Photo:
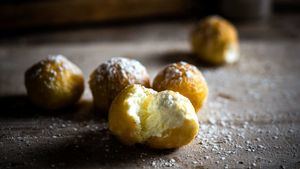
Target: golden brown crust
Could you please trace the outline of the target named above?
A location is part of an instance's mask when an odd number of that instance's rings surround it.
[[[68,106],[77,102],[80,98],[83,92],[84,88],[84,81],[82,72],[79,68],[64,57],[60,55],[56,55],[54,56],[50,56],[46,59],[41,61],[34,65],[25,72],[25,86],[27,90],[28,95],[34,104],[41,107],[48,109],[56,109]]]
[[[220,17],[216,16],[211,16],[213,17],[208,17],[203,20],[198,24],[195,27],[190,36],[192,49],[201,59],[210,63],[215,64],[232,63],[238,60],[238,52],[239,48],[238,41],[238,36],[237,32],[235,28],[231,23],[224,19]]]
[[[153,89],[158,91],[169,90],[175,91],[190,99],[190,100],[194,107],[196,112],[200,110],[204,103],[208,95],[208,88],[205,80],[201,72],[194,66],[184,62],[179,62],[177,63],[171,64],[167,66],[161,71],[158,74],[155,78],[153,82]]]
[[[144,66],[135,60],[124,58],[116,57],[118,58],[113,58],[107,61],[102,64],[95,70],[93,72],[90,76],[89,84],[91,89],[94,101],[96,108],[101,110],[108,111],[112,101],[125,87],[131,84],[140,84],[149,87],[150,83],[149,76]]]

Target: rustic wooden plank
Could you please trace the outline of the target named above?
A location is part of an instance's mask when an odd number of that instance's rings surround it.
[[[187,35],[193,23],[161,23],[115,28],[100,28],[84,30],[58,32],[35,35],[30,35],[2,42],[0,48],[0,168],[140,168],[249,168],[300,168],[300,121],[300,94],[299,67],[300,39],[296,37],[286,37],[286,32],[270,27],[256,30],[243,27],[238,27],[241,34],[241,60],[236,64],[213,68],[204,65],[192,56],[190,52]],[[195,141],[186,147],[170,151],[156,151],[140,145],[131,147],[123,146],[108,133],[106,119],[93,111],[91,94],[87,86],[82,101],[77,105],[71,108],[54,112],[48,112],[35,108],[27,99],[23,83],[23,74],[28,66],[51,53],[61,53],[80,66],[87,81],[90,72],[102,62],[113,56],[125,56],[138,59],[147,67],[152,78],[166,64],[182,60],[192,63],[202,70],[210,88],[210,94],[206,106],[198,115],[201,126],[200,131]],[[291,23],[288,18],[281,17],[280,21],[286,21],[289,28],[298,26]],[[252,34],[266,34],[260,39]],[[103,41],[93,36],[105,37]],[[124,34],[129,34],[119,39]],[[80,36],[84,37],[82,42]]]

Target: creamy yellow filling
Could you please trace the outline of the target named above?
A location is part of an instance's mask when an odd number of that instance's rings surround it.
[[[127,100],[128,108],[129,106],[128,115],[131,116],[135,121],[139,130],[142,142],[153,136],[162,137],[164,131],[182,126],[186,119],[197,119],[196,113],[186,113],[194,110],[192,105],[188,99],[176,92],[170,91],[163,91],[158,93],[150,89],[136,87],[135,90]]]

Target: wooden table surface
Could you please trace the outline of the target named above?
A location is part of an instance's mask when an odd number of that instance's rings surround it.
[[[96,168],[227,168],[300,168],[300,50],[299,16],[280,16],[267,25],[242,25],[238,26],[241,37],[241,59],[237,64],[218,67],[209,67],[194,58],[190,51],[187,36],[194,21],[180,21],[156,22],[116,26],[107,26],[95,28],[82,28],[78,30],[66,30],[27,34],[13,37],[0,39],[0,168]],[[27,99],[23,81],[24,71],[34,63],[49,54],[63,54],[82,68],[87,83],[91,71],[104,61],[114,56],[123,56],[137,59],[146,66],[152,78],[162,68],[167,64],[182,60],[197,65],[207,80],[210,91],[209,98],[205,106],[198,115],[200,123],[200,131],[197,137],[191,144],[176,150],[156,151],[140,145],[129,147],[121,145],[107,130],[107,120],[93,111],[91,94],[87,84],[81,102],[68,109],[52,112],[48,112],[34,107]]]

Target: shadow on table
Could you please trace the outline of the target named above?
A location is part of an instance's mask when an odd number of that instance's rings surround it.
[[[145,161],[149,161],[153,158],[173,153],[176,149],[168,150],[154,150],[142,145],[130,146],[124,146],[114,137],[110,135],[109,131],[105,128],[95,131],[90,131],[78,133],[72,137],[68,137],[53,139],[48,144],[39,144],[39,146],[27,147],[25,151],[23,151],[23,156],[15,162],[23,168],[94,168],[104,167],[109,168],[122,168],[122,166],[130,166],[129,163],[139,168],[145,165]],[[21,163],[26,160],[26,165]]]
[[[26,95],[11,95],[7,96],[0,96],[0,105],[1,109],[0,118],[33,118],[42,116],[45,117],[59,117],[68,120],[82,121],[87,120],[93,119],[100,116],[101,117],[98,112],[98,116],[95,112],[92,101],[88,100],[82,100],[76,104],[69,107],[57,110],[46,110],[38,107],[32,104]]]
[[[151,63],[152,60],[155,60],[161,63],[166,65],[169,64],[182,61],[192,64],[198,67],[200,70],[215,69],[219,68],[221,66],[214,65],[209,63],[205,61],[200,59],[197,55],[191,52],[182,50],[169,50],[171,51],[166,51],[168,52],[154,54],[144,59],[146,60],[145,62],[147,63],[147,59],[149,59],[149,63]],[[155,63],[157,63],[156,61]]]
[[[8,158],[2,162],[0,159],[0,167],[25,168],[82,168],[99,166],[118,167],[130,163],[135,164],[142,159],[145,159],[173,152],[175,150],[160,151],[151,149],[141,145],[131,146],[124,146],[109,133],[106,120],[100,120],[100,115],[93,111],[93,105],[91,101],[82,101],[71,107],[56,111],[46,111],[31,104],[26,95],[18,95],[14,96],[5,96],[0,97],[0,105],[2,109],[0,114],[0,118],[21,119],[34,119],[41,116],[50,118],[57,117],[68,120],[77,121],[87,121],[95,118],[99,123],[99,128],[95,130],[81,130],[75,131],[71,130],[66,133],[68,134],[55,138],[49,137],[38,137],[36,141],[39,143],[32,144],[25,146],[20,150],[21,156],[17,158]],[[11,156],[15,156],[17,154],[11,154]],[[22,142],[19,144],[26,144]]]
[[[23,146],[22,150],[18,150],[22,155],[17,158],[8,158],[3,161],[0,161],[0,167],[25,168],[74,168],[99,167],[103,166],[112,167],[120,167],[129,163],[135,164],[144,159],[171,153],[175,150],[154,150],[142,145],[130,146],[124,146],[109,133],[106,120],[100,120],[99,115],[93,111],[93,105],[91,101],[82,101],[71,107],[56,111],[46,111],[31,104],[26,95],[16,95],[14,96],[4,96],[0,97],[0,105],[2,109],[0,116],[3,119],[7,118],[12,119],[34,119],[37,117],[57,117],[68,120],[77,121],[87,121],[93,119],[97,119],[100,127],[95,130],[80,130],[76,131],[70,130],[65,137],[64,135],[56,138],[38,137],[35,144]],[[17,154],[11,154],[11,156],[15,156]],[[19,144],[26,144],[22,142]]]

